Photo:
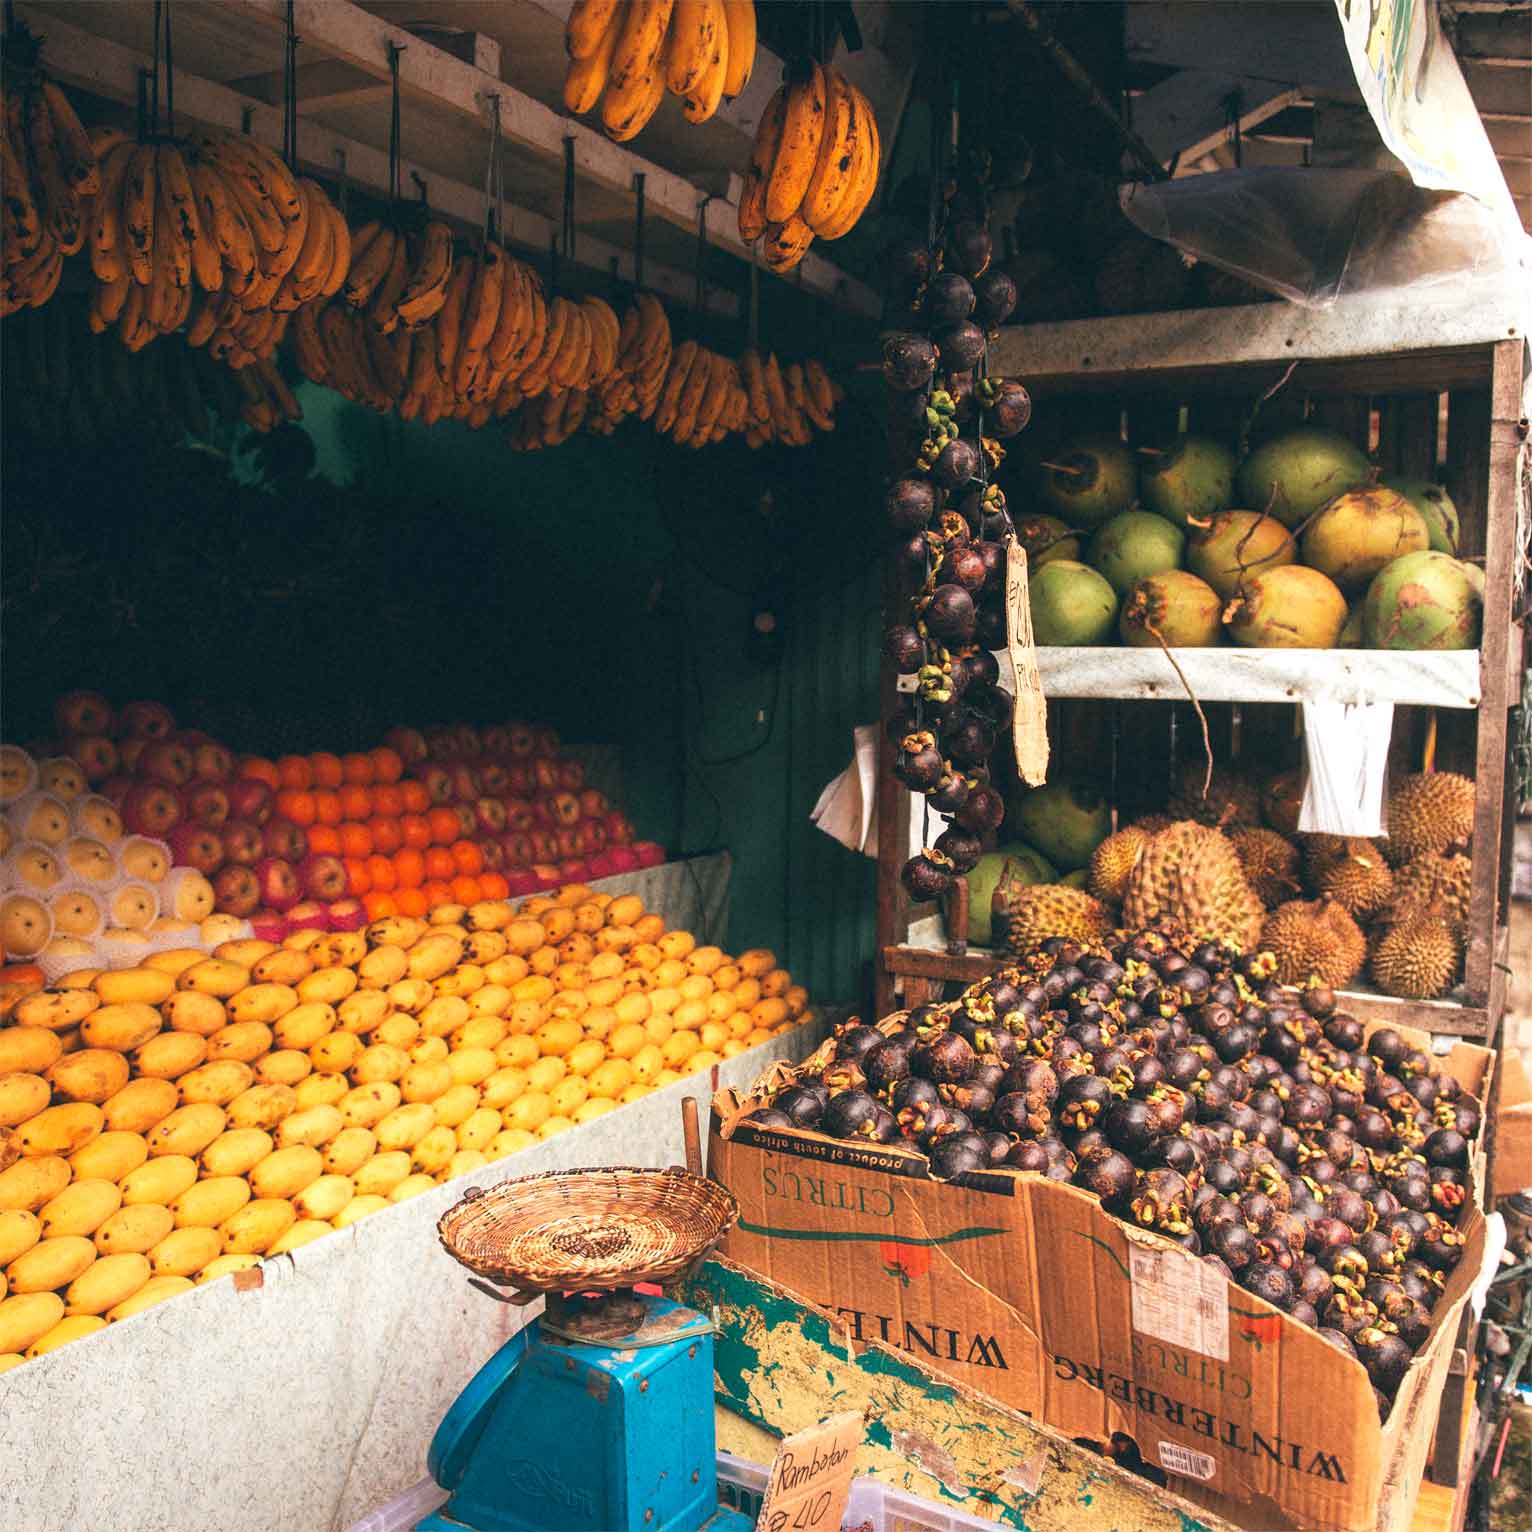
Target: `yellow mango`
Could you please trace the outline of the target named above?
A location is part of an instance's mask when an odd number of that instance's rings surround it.
[[[290,1115],[279,1125],[276,1136],[278,1145],[283,1148],[301,1144],[319,1148],[337,1136],[347,1123],[335,1105],[324,1104],[301,1110]]]
[[[476,1086],[494,1072],[497,1062],[493,1050],[486,1047],[459,1048],[450,1054],[446,1062],[454,1084]]]
[[[616,1109],[618,1103],[610,1099],[593,1097],[584,1102],[574,1113],[573,1120],[577,1125],[581,1125]]]
[[[166,1206],[197,1180],[197,1166],[195,1160],[183,1155],[165,1155],[149,1160],[127,1174],[120,1182],[124,1206],[151,1205]]]
[[[196,1226],[175,1229],[147,1253],[152,1275],[192,1278],[220,1255],[222,1240],[217,1228]]]
[[[66,1286],[95,1261],[98,1251],[90,1239],[80,1235],[64,1235],[41,1240],[10,1263],[5,1272],[11,1294],[22,1295],[53,1290]]]
[[[591,1095],[590,1087],[584,1079],[577,1076],[569,1076],[556,1083],[548,1093],[551,1115],[572,1118],[573,1114]]]
[[[169,1233],[176,1224],[170,1208],[157,1204],[143,1203],[120,1208],[97,1229],[94,1235],[94,1246],[101,1255],[130,1252],[145,1253]]]
[[[129,968],[102,972],[91,985],[104,1005],[135,1003],[159,1006],[175,991],[176,981],[174,977],[162,971],[150,968]]]
[[[49,1029],[33,1026],[9,1025],[0,1029],[0,1073],[7,1074],[23,1073],[42,1074],[62,1055],[63,1045],[58,1035]]]
[[[335,1104],[347,1126],[369,1129],[401,1103],[399,1087],[390,1080],[372,1080],[353,1087]]]
[[[334,1218],[355,1195],[355,1186],[350,1176],[326,1173],[311,1183],[292,1200],[300,1219],[327,1221]]]
[[[275,1256],[295,1250],[334,1231],[330,1222],[304,1217],[297,1220],[267,1251],[267,1256]]]
[[[0,1076],[0,1129],[8,1129],[23,1123],[46,1108],[51,1098],[50,1083],[43,1076],[26,1072],[12,1072]]]
[[[213,949],[213,956],[249,969],[263,957],[280,950],[277,944],[260,938],[246,938],[232,940],[221,944]]]
[[[174,948],[151,953],[144,957],[141,967],[170,975],[173,979],[186,969],[203,960],[207,954],[199,948]]]
[[[524,1070],[511,1066],[498,1067],[480,1086],[480,1098],[482,1107],[498,1111],[507,1106],[526,1089],[526,1078]]]
[[[546,1093],[540,1090],[528,1090],[502,1112],[502,1121],[507,1128],[520,1129],[533,1134],[551,1114],[549,1099]]]
[[[435,1121],[439,1125],[454,1129],[479,1107],[479,1092],[474,1086],[467,1084],[455,1084],[433,1100],[432,1105]]]
[[[107,1312],[107,1321],[114,1323],[132,1316],[171,1298],[192,1290],[193,1284],[187,1277],[168,1275],[157,1275],[152,1277],[136,1293]]]
[[[297,1215],[291,1203],[283,1198],[263,1198],[248,1203],[221,1226],[225,1254],[264,1253],[296,1222]],[[292,1153],[296,1151],[278,1151],[278,1153]]]
[[[500,1111],[481,1106],[455,1128],[456,1145],[459,1149],[474,1150],[486,1150],[501,1128]]]
[[[212,1036],[228,1024],[228,1014],[223,1002],[214,996],[194,991],[178,991],[162,1008],[162,1014],[168,1027],[174,1032],[193,1034],[204,1038]]]
[[[509,986],[503,983],[489,982],[468,997],[469,1009],[472,1017],[498,1023],[501,1029],[500,1035],[504,1035],[504,1023],[500,1020],[511,1005],[512,998]]]
[[[387,1195],[411,1173],[410,1154],[403,1150],[377,1153],[357,1169],[352,1178],[356,1193],[364,1195]]]
[[[416,1170],[437,1176],[445,1170],[458,1146],[455,1134],[452,1129],[439,1125],[432,1128],[413,1145],[411,1151],[412,1166]]]
[[[367,1037],[386,1020],[392,1009],[387,996],[378,989],[357,989],[340,1001],[336,1008],[339,1026],[344,1031],[362,1037]]]
[[[134,1056],[134,1068],[137,1075],[169,1081],[177,1079],[195,1069],[202,1063],[208,1052],[208,1042],[197,1034],[182,1032],[160,1033],[137,1050]]]
[[[69,1284],[65,1295],[66,1315],[99,1315],[125,1301],[142,1288],[151,1276],[151,1265],[145,1254],[135,1251],[125,1251],[104,1256],[97,1260]]]
[[[12,1023],[21,1028],[37,1028],[52,1031],[63,1031],[80,1024],[100,1006],[100,999],[92,989],[63,989],[56,988],[39,991],[26,996],[18,1003],[11,1017]]]
[[[404,977],[408,971],[408,961],[404,947],[390,944],[385,944],[373,948],[361,960],[358,966],[358,978],[362,987],[385,990]]]
[[[154,1007],[144,1004],[129,1003],[97,1007],[81,1022],[81,1038],[88,1047],[128,1053],[141,1046],[162,1029],[162,1017]]]
[[[391,1082],[399,1080],[410,1066],[409,1055],[401,1048],[389,1043],[374,1042],[364,1050],[355,1063],[351,1072],[358,1085],[368,1085],[379,1082]]]
[[[346,1228],[363,1218],[386,1208],[389,1204],[390,1199],[377,1195],[354,1196],[332,1222],[332,1227],[336,1229]],[[433,1185],[429,1176],[422,1177],[427,1187]],[[400,1183],[401,1186],[408,1184],[412,1177]]]
[[[261,1257],[258,1253],[219,1255],[204,1266],[197,1274],[195,1280],[198,1286],[238,1272],[253,1269],[260,1265]],[[215,1231],[218,1236],[221,1246],[221,1234]]]
[[[382,1150],[411,1149],[435,1124],[434,1114],[428,1102],[418,1101],[411,1104],[402,1105],[389,1113],[377,1123],[374,1130]]]
[[[55,1097],[60,1102],[82,1102],[99,1105],[127,1085],[130,1075],[129,1062],[120,1052],[99,1048],[87,1048],[61,1056],[46,1072]]]
[[[273,1041],[272,1028],[263,1022],[249,1020],[231,1022],[207,1039],[207,1059],[210,1063],[232,1060],[251,1064],[271,1049]]]
[[[310,1073],[294,1089],[298,1109],[305,1110],[319,1106],[334,1106],[348,1093],[348,1078],[343,1075]]]
[[[445,1181],[473,1173],[489,1163],[487,1154],[479,1150],[459,1149],[453,1156],[441,1178]]]
[[[322,1158],[326,1174],[350,1175],[376,1153],[376,1137],[369,1129],[358,1126],[350,1126],[344,1128],[322,1148]]]
[[[308,1055],[315,1071],[324,1074],[343,1074],[354,1065],[364,1050],[362,1039],[352,1033],[336,1030],[322,1038],[311,1047]]]
[[[509,952],[491,961],[484,966],[487,981],[486,990],[504,988],[508,995],[515,985],[528,976],[530,969],[525,957]]]
[[[146,1136],[151,1155],[197,1156],[225,1130],[227,1119],[224,1109],[210,1102],[199,1102],[178,1108],[150,1130]]]
[[[222,1133],[203,1150],[199,1162],[202,1176],[212,1178],[241,1176],[273,1151],[275,1144],[269,1133],[257,1128],[231,1128]]]
[[[427,930],[427,922],[417,917],[409,916],[390,916],[370,923],[363,933],[369,945],[374,947],[389,944],[405,948]]]
[[[269,1026],[296,1007],[299,1002],[296,990],[290,986],[272,983],[250,985],[237,991],[225,1001],[230,1023],[261,1023]]]
[[[211,957],[184,970],[176,979],[176,988],[212,995],[226,1001],[243,991],[247,992],[251,982],[251,973],[247,966],[225,958]]]
[[[53,1292],[37,1292],[7,1298],[0,1302],[0,1351],[8,1354],[24,1352],[37,1340],[48,1333],[64,1316],[65,1302]]]
[[[498,933],[508,925],[513,917],[512,907],[505,900],[486,900],[475,903],[468,910],[468,922],[477,933]]]
[[[316,970],[328,968],[354,969],[368,951],[367,937],[361,932],[330,932],[323,934],[308,950],[316,965]]]
[[[334,1006],[321,1002],[303,1002],[281,1017],[272,1028],[273,1039],[278,1047],[307,1051],[336,1028],[338,1021]]]
[[[387,1201],[391,1203],[399,1203],[433,1189],[436,1183],[434,1177],[422,1172],[412,1174],[399,1183],[389,1195]],[[378,1211],[376,1207],[368,1207],[367,1212]],[[355,1201],[348,1210],[356,1206]],[[364,1200],[358,1197],[357,1202]]]
[[[43,1234],[43,1227],[39,1215],[23,1209],[2,1209],[0,1213],[0,1271],[18,1257],[36,1245]],[[62,1229],[55,1232],[86,1232],[76,1229]]]
[[[249,1064],[236,1059],[226,1058],[213,1063],[206,1063],[181,1075],[177,1083],[177,1091],[181,1102],[186,1105],[209,1104],[225,1108],[251,1087],[255,1079],[255,1072]]]
[[[104,1179],[117,1183],[148,1159],[148,1146],[141,1132],[125,1130],[108,1130],[70,1157],[66,1168],[71,1169],[76,1179]]]
[[[294,1087],[313,1071],[313,1065],[307,1053],[292,1049],[279,1049],[263,1056],[253,1065],[255,1082],[262,1084],[277,1084]]]
[[[499,1160],[518,1153],[536,1142],[534,1135],[522,1129],[503,1128],[492,1141],[487,1151],[492,1160]]]
[[[349,996],[358,987],[358,977],[355,971],[347,966],[318,968],[295,986],[302,1004],[326,1005],[332,1008]]]
[[[402,1097],[405,1102],[429,1103],[441,1095],[455,1083],[451,1069],[446,1061],[413,1063],[399,1080]]]
[[[189,1187],[172,1202],[169,1209],[176,1228],[215,1228],[223,1223],[251,1199],[251,1184],[239,1174],[206,1178]]]
[[[422,937],[406,950],[407,972],[413,978],[434,981],[447,973],[461,961],[464,942],[457,936],[438,931]]]
[[[564,1059],[554,1056],[545,1056],[535,1061],[527,1070],[528,1085],[531,1090],[546,1092],[569,1072]]]
[[[103,1179],[75,1180],[42,1207],[36,1218],[42,1237],[49,1238],[71,1235],[90,1237],[121,1207],[123,1193],[115,1183]],[[16,1215],[0,1214],[0,1219]]]
[[[228,1127],[255,1127],[268,1131],[272,1130],[298,1106],[295,1090],[284,1084],[264,1084],[252,1086],[233,1099],[227,1106]]]
[[[471,1014],[468,1003],[460,995],[438,994],[417,1014],[423,1036],[446,1038],[458,1030],[469,1018]]]
[[[76,1314],[66,1316],[46,1334],[29,1346],[25,1354],[30,1359],[44,1355],[64,1345],[105,1328],[106,1321],[97,1316]]]
[[[100,1134],[104,1125],[104,1117],[100,1107],[88,1102],[75,1102],[47,1108],[24,1123],[12,1133],[11,1141],[24,1157],[67,1156],[75,1152]]]
[[[105,1131],[146,1134],[162,1121],[176,1108],[179,1098],[176,1086],[168,1080],[153,1078],[140,1078],[128,1082],[101,1104]]]
[[[318,1150],[308,1145],[301,1144],[277,1149],[250,1170],[247,1177],[251,1189],[258,1199],[292,1198],[324,1173],[322,1157]]]
[[[281,947],[263,956],[250,966],[251,980],[256,983],[275,983],[294,988],[314,970],[315,964],[309,953]]]

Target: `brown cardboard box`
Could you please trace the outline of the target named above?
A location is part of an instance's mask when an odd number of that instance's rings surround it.
[[[1495,1094],[1493,1148],[1490,1168],[1492,1196],[1503,1197],[1532,1187],[1532,1051],[1507,1047],[1501,1055]]]
[[[1199,1260],[1106,1214],[1085,1191],[1036,1176],[997,1171],[946,1184],[930,1181],[924,1157],[909,1150],[843,1142],[813,1133],[752,1127],[735,1096],[716,1098],[709,1170],[739,1199],[741,1218],[723,1253],[783,1287],[842,1315],[852,1340],[883,1342],[1073,1437],[1105,1442],[1115,1431],[1132,1435],[1146,1461],[1171,1472],[1176,1490],[1222,1515],[1255,1527],[1358,1532],[1406,1525],[1421,1479],[1461,1309],[1483,1257],[1483,1223],[1476,1196],[1463,1220],[1465,1254],[1433,1316],[1432,1338],[1416,1359],[1387,1422],[1380,1425],[1366,1372],[1307,1328],[1229,1282]],[[1481,1100],[1492,1053],[1460,1043],[1442,1063]]]

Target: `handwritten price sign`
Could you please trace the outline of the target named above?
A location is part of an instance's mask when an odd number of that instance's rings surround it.
[[[766,1494],[756,1525],[759,1532],[839,1532],[854,1473],[856,1454],[864,1435],[864,1420],[860,1411],[840,1413],[783,1440],[774,1461]]]

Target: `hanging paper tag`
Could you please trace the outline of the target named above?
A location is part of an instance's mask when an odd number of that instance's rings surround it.
[[[1012,734],[1017,769],[1022,780],[1033,787],[1045,783],[1049,752],[1045,698],[1042,691],[1032,628],[1026,553],[1013,533],[1006,538],[1006,572],[1007,648],[1013,675],[1014,706]]]
[[[1300,832],[1371,838],[1387,832],[1383,817],[1385,780],[1393,717],[1393,703],[1305,702],[1302,707],[1308,770],[1298,826]]]

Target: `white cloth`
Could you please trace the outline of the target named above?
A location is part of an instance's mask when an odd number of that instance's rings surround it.
[[[1384,789],[1393,716],[1393,703],[1304,702],[1303,709],[1308,775],[1297,829],[1302,832],[1318,832],[1355,837],[1372,837],[1388,833],[1384,818]]]
[[[852,759],[845,769],[824,787],[810,815],[816,827],[848,848],[875,859],[878,854],[877,788],[880,724],[856,726]],[[931,810],[927,833],[925,803],[912,794],[908,855],[914,855],[947,827],[947,818]]]

